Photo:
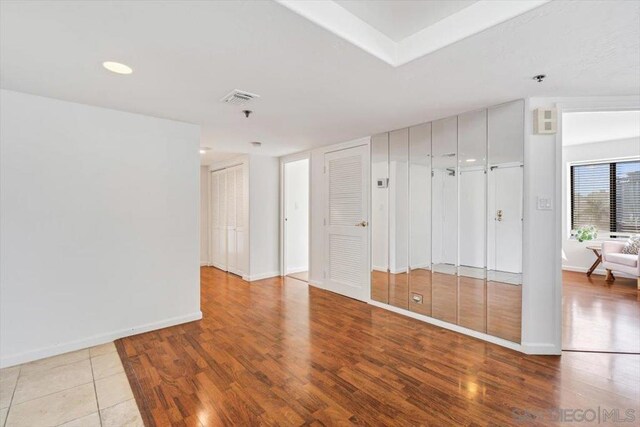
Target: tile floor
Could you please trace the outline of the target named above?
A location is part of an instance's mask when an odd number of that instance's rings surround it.
[[[0,370],[0,427],[53,427],[58,426],[73,427],[105,427],[144,426],[121,362],[114,344],[106,344]]]

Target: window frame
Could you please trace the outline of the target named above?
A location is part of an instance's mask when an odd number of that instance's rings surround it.
[[[632,156],[630,157],[590,160],[567,162],[567,183],[568,191],[567,196],[568,208],[568,221],[571,239],[575,239],[576,230],[573,221],[574,200],[573,175],[573,166],[582,166],[608,164],[610,165],[618,163],[631,162],[635,162],[640,161],[640,156]],[[624,239],[636,234],[635,232],[617,231],[613,231],[609,230],[605,231],[598,230],[598,241],[602,238],[617,238]],[[609,200],[616,198],[616,186],[610,182],[610,191]],[[611,226],[611,218],[615,218],[616,210],[616,203],[610,206],[610,228]],[[611,175],[611,165],[610,167],[610,177]]]

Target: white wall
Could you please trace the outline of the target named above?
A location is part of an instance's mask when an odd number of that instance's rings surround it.
[[[592,241],[578,242],[575,238],[570,238],[571,225],[570,214],[570,182],[569,175],[571,162],[593,161],[631,157],[640,155],[640,138],[620,140],[565,146],[563,148],[562,191],[562,247],[567,259],[562,262],[563,269],[574,271],[586,272],[591,266],[595,260],[595,255],[585,247],[600,244],[605,240],[609,240],[608,235],[603,232],[599,233],[598,240]],[[606,274],[601,264],[594,272],[594,274]]]
[[[200,171],[200,265],[209,265],[209,235],[210,231],[209,226],[209,212],[210,190],[209,186],[210,178],[209,166],[201,166]]]
[[[286,221],[285,247],[286,269],[285,274],[308,271],[309,265],[309,176],[309,159],[284,163],[285,190],[284,205]]]
[[[280,165],[279,158],[266,156],[250,155],[249,160],[249,270],[248,280],[257,280],[280,275],[280,252],[279,248],[280,238],[279,224],[280,220]]]
[[[200,318],[199,259],[199,127],[192,125],[3,90],[1,94],[0,283],[0,364],[8,366],[109,341],[120,337]]]

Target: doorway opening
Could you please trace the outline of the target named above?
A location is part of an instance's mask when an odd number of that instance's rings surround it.
[[[309,283],[309,219],[310,215],[309,208],[309,158],[304,158],[283,163],[283,268],[283,275]]]
[[[561,118],[562,139],[562,306],[563,314],[562,347],[563,351],[640,354],[640,255],[624,248],[640,233],[640,122],[640,110],[611,111],[564,111]]]

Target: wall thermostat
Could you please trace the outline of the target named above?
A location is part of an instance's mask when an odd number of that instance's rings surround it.
[[[377,187],[380,188],[387,188],[388,186],[389,179],[387,178],[381,178],[377,179]]]
[[[555,134],[557,131],[557,111],[555,108],[549,109],[544,109],[540,108],[534,110],[534,134]]]

